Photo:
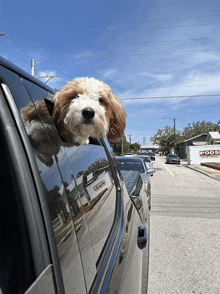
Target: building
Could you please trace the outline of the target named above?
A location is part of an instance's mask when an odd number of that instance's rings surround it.
[[[220,144],[220,131],[217,131],[213,132],[209,132],[209,133],[207,137],[207,145],[213,145]]]
[[[203,146],[207,145],[207,136],[209,136],[205,133],[198,135],[194,137],[188,139],[182,142],[179,146],[179,156],[182,158],[186,158],[187,156],[187,147],[190,146]]]
[[[140,151],[151,151],[156,152],[159,148],[159,146],[157,145],[143,145],[140,147]]]

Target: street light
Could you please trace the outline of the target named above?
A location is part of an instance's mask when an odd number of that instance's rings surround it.
[[[175,117],[174,119],[170,118],[162,118],[165,119],[170,119],[174,121],[174,155],[175,153]]]

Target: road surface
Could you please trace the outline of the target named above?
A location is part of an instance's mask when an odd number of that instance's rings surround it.
[[[157,156],[154,166],[157,171],[151,179],[152,187],[152,199],[150,249],[150,262],[148,294],[170,294],[174,293],[187,294],[191,293],[200,294],[220,294],[220,182],[203,174],[190,169],[183,165],[169,165],[165,164],[165,157]]]

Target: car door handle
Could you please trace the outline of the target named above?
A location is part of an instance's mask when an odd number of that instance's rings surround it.
[[[145,226],[139,226],[138,228],[138,232],[137,243],[139,248],[142,249],[146,247],[147,241],[147,230]]]

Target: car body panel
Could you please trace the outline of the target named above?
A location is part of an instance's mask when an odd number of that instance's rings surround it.
[[[37,114],[42,129],[41,135],[51,155],[51,161],[46,164],[43,160],[41,155],[42,149],[40,145],[34,145],[22,120],[20,113],[22,108],[29,104],[35,107],[36,102],[56,93],[53,89],[6,61],[0,58],[0,76],[1,84],[0,101],[4,103],[7,112],[2,109],[1,116],[4,123],[2,136],[9,138],[5,143],[5,153],[12,139],[10,153],[14,152],[22,158],[17,165],[17,175],[25,175],[28,180],[22,182],[22,187],[17,195],[12,185],[12,192],[25,200],[26,191],[28,196],[27,201],[20,201],[24,218],[21,222],[25,234],[17,236],[26,249],[21,250],[20,260],[25,261],[22,254],[27,254],[30,265],[23,261],[23,271],[26,281],[20,280],[20,264],[8,259],[8,267],[11,271],[0,273],[0,287],[4,293],[44,293],[56,293],[60,294],[69,293],[79,294],[88,293],[124,293],[128,294],[139,293],[147,293],[147,282],[149,255],[150,215],[146,195],[146,184],[138,172],[133,181],[133,189],[129,190],[118,167],[107,139],[92,139],[88,145],[62,146],[57,150],[50,133],[41,116]],[[148,240],[146,248],[140,249],[137,242],[138,231],[140,227],[146,227]],[[9,115],[14,127],[6,127],[5,122]],[[17,290],[8,288],[12,279]],[[8,205],[8,209],[16,209],[16,205]],[[4,280],[8,280],[8,284],[4,288],[2,284]],[[11,156],[12,165],[16,163],[15,157]],[[13,182],[20,181],[20,176],[16,176]],[[10,186],[7,176],[4,181]],[[133,286],[128,287],[131,281]],[[10,197],[4,200],[9,201]]]

